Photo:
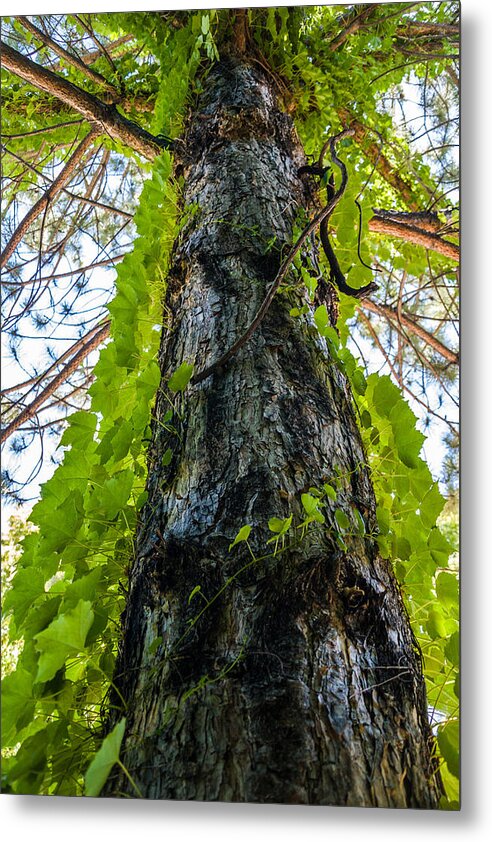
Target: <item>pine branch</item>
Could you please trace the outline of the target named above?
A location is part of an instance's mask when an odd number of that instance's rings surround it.
[[[379,3],[370,3],[362,7],[362,9],[334,39],[329,43],[328,47],[329,51],[334,52],[353,34],[363,27],[366,21],[381,4]]]
[[[43,195],[31,208],[17,227],[0,256],[0,267],[4,267],[11,256],[32,224],[48,207],[53,198],[62,190],[72,177],[76,169],[92,145],[94,140],[100,133],[100,129],[93,126],[81,142],[60,173]]]
[[[459,364],[459,354],[450,349],[433,335],[420,326],[416,320],[403,312],[399,312],[387,305],[377,303],[369,299],[365,299],[358,304],[359,310],[369,310],[393,323],[399,324],[411,333],[417,336],[425,342],[444,358],[454,364]]]
[[[344,125],[349,125],[353,131],[355,140],[359,145],[366,156],[377,169],[379,173],[384,179],[401,197],[409,209],[416,212],[420,211],[420,206],[416,199],[412,189],[402,178],[386,157],[385,157],[377,143],[373,142],[367,143],[367,138],[369,131],[347,108],[338,108],[338,114],[341,120]]]
[[[55,42],[54,40],[35,25],[25,16],[18,16],[17,19],[22,25],[26,29],[34,35],[36,39],[40,41],[57,55],[71,65],[82,72],[85,76],[111,93],[115,100],[118,101],[120,97],[120,91],[100,74],[89,67],[80,59]]]
[[[57,388],[68,379],[84,359],[108,337],[110,329],[110,323],[106,322],[95,335],[83,344],[69,362],[37,396],[32,403],[25,407],[4,429],[1,434],[0,440],[2,443],[20,427],[27,421],[33,417],[49,396],[54,394]]]
[[[394,219],[392,219],[380,212],[375,212],[375,214],[369,221],[368,226],[370,231],[400,238],[434,251],[459,262],[460,258],[460,250],[459,246],[443,238],[435,233],[430,233],[417,226],[413,225]]]
[[[55,97],[78,112],[92,124],[96,125],[113,139],[133,149],[147,159],[154,160],[163,148],[170,148],[172,143],[169,139],[159,139],[119,113],[114,105],[107,105],[98,98],[62,77],[32,61],[5,43],[0,41],[2,53],[2,66],[35,87]]]

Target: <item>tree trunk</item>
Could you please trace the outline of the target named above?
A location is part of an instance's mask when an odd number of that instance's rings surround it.
[[[306,160],[289,118],[278,109],[269,78],[245,62],[226,60],[215,67],[188,130],[186,145],[191,161],[185,168],[185,203],[195,207],[176,245],[166,305],[161,357],[163,380],[156,402],[153,438],[149,451],[148,497],[138,534],[115,682],[127,721],[121,760],[144,798],[159,799],[435,808],[439,795],[431,757],[432,746],[420,660],[391,567],[377,556],[373,491],[346,381],[309,318],[293,318],[290,308],[306,302],[299,290],[281,291],[255,334],[222,369],[177,395],[166,388],[169,377],[183,361],[194,362],[196,372],[220,357],[247,327],[257,311],[292,239],[294,223],[310,199],[297,171]],[[325,483],[338,486],[336,502],[326,496],[325,521],[295,528],[305,518],[300,495]],[[341,508],[353,526],[356,507],[365,520],[365,535],[352,528],[340,543],[334,511]],[[103,794],[136,796],[136,788],[118,767]],[[270,544],[269,518],[294,516],[287,536]],[[244,524],[253,526],[249,542],[228,547]]]

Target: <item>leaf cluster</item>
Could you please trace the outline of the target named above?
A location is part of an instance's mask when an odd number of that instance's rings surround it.
[[[136,221],[139,234],[132,251],[119,267],[116,296],[110,306],[114,339],[100,355],[91,395],[91,411],[72,414],[60,444],[65,450],[63,463],[43,489],[41,498],[28,519],[40,530],[24,539],[22,556],[5,599],[4,610],[11,614],[10,631],[14,639],[23,638],[23,648],[14,671],[4,679],[2,687],[3,739],[6,746],[22,745],[4,764],[9,786],[13,792],[73,795],[83,792],[83,775],[99,741],[102,708],[114,667],[119,619],[124,606],[124,584],[133,551],[133,539],[145,481],[145,438],[150,420],[150,412],[160,380],[160,371],[155,359],[158,347],[161,297],[171,245],[176,237],[177,191],[170,179],[171,160],[165,151],[155,164],[152,176],[145,184]]]

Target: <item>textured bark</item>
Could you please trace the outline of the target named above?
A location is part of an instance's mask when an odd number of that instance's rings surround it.
[[[414,225],[410,225],[387,216],[375,215],[369,221],[369,230],[376,232],[403,239],[425,248],[433,250],[447,257],[459,262],[460,258],[460,251],[459,246],[449,241],[434,233],[429,233]]]
[[[363,515],[369,534],[375,527],[373,493],[347,385],[310,320],[290,317],[289,311],[303,293],[281,291],[255,335],[224,368],[178,397],[166,391],[167,378],[185,360],[201,368],[217,359],[248,326],[263,299],[292,237],[295,218],[309,200],[296,170],[306,161],[289,118],[278,110],[266,78],[243,62],[219,63],[207,79],[208,88],[192,118],[186,141],[192,162],[185,170],[185,200],[197,207],[176,245],[166,307],[167,324],[161,350],[163,382],[157,398],[153,438],[149,453],[148,499],[139,528],[115,681],[118,691],[112,702],[124,698],[127,723],[122,760],[143,796],[162,799],[434,808],[439,796],[433,775],[425,697],[419,659],[391,567],[379,558],[371,536],[348,536],[346,552],[334,540],[334,510],[341,507],[352,519],[355,505]],[[302,520],[300,495],[339,476],[341,488],[323,524],[292,530],[284,548],[267,543],[269,517],[294,515],[294,524]],[[103,794],[135,796],[135,788],[120,768],[116,770]],[[253,525],[249,543],[258,560],[253,561],[244,542],[229,550],[230,543],[245,523]],[[169,421],[169,399],[175,403],[174,417]]]

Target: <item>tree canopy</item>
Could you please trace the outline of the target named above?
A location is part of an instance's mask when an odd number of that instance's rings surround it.
[[[377,498],[379,553],[393,562],[421,652],[446,793],[442,806],[453,809],[458,801],[459,646],[456,547],[459,221],[458,217],[459,7],[456,2],[423,2],[150,12],[16,16],[2,18],[3,320],[7,381],[3,388],[4,493],[8,502],[22,503],[37,496],[36,480],[52,473],[29,517],[36,529],[27,535],[4,598],[12,640],[20,642],[2,686],[7,786],[19,793],[98,794],[119,754],[125,716],[104,740],[101,725],[111,683],[137,517],[146,500],[146,454],[153,403],[161,377],[157,362],[163,299],[174,240],[197,209],[183,206],[181,164],[187,160],[182,130],[211,69],[232,42],[247,42],[255,62],[271,77],[284,110],[292,115],[309,160],[316,163],[327,137],[348,130],[340,145],[347,170],[347,185],[330,219],[330,235],[347,282],[355,289],[376,281],[378,290],[363,298],[342,295],[336,331],[322,302],[314,309],[314,324],[350,381]],[[316,303],[317,283],[299,255],[292,260],[298,281]],[[171,374],[170,392],[183,393],[195,371],[192,362]],[[305,494],[306,527],[321,515],[321,495]],[[365,523],[349,524],[339,512],[339,540]],[[281,541],[291,524],[271,521],[272,537]],[[326,255],[319,254],[320,274],[330,275]],[[301,306],[290,315],[303,320],[308,311]],[[422,447],[432,459],[432,473],[422,457]],[[337,495],[335,480],[321,494]],[[299,237],[310,221],[298,219]]]

